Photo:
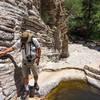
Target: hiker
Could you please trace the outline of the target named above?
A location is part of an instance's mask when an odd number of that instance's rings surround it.
[[[24,90],[26,91],[23,91],[27,94],[29,92],[29,88],[28,84],[29,80],[28,75],[29,77],[29,70],[30,68],[32,72],[34,77],[34,88],[37,90],[39,90],[39,87],[37,81],[38,81],[37,66],[38,65],[39,65],[40,56],[41,54],[41,50],[40,45],[36,38],[33,38],[33,36],[30,32],[30,30],[27,30],[21,34],[20,38],[13,46],[8,48],[8,49],[5,50],[0,52],[0,55],[2,55],[12,51],[16,49],[20,48],[22,52],[22,59],[23,57],[22,62],[22,71],[24,79]]]

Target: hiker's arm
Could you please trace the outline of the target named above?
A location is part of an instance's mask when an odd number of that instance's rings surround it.
[[[37,51],[37,58],[39,58],[40,60],[41,52],[41,48],[38,48]]]
[[[36,57],[35,61],[37,64],[38,66],[39,64],[39,62],[41,54],[41,48],[37,48],[37,59]]]
[[[0,52],[0,55],[2,55],[12,51],[18,48],[20,48],[21,42],[20,44],[20,40],[18,40],[13,46],[8,48],[5,50]]]
[[[0,56],[1,55],[5,54],[14,50],[14,48],[12,47],[10,47],[5,50],[0,52]]]
[[[40,44],[36,38],[32,39],[37,51],[37,59],[36,57],[35,61],[37,64],[38,66],[39,64],[39,62],[41,54],[41,49]]]

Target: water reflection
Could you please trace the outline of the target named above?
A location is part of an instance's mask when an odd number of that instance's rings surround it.
[[[92,87],[89,85],[88,85],[86,81],[78,80],[70,80],[68,81],[62,81],[56,88],[51,91],[51,93],[50,93],[46,96],[46,100],[100,100],[100,90],[96,89],[97,88]]]

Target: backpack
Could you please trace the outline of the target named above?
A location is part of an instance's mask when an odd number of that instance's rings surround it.
[[[30,56],[31,54],[32,49],[31,46],[34,46],[37,51],[36,46],[33,40],[32,39],[34,37],[31,37],[30,43],[29,41],[30,47]],[[24,48],[25,50],[25,55],[26,53],[26,47],[24,43],[21,44],[21,49]]]

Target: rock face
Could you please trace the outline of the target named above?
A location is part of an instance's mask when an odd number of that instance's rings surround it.
[[[36,1],[38,0],[0,0],[0,50],[3,50],[10,46],[11,46],[18,40],[21,33],[22,32],[27,29],[31,31],[35,38],[36,37],[40,42],[42,47],[46,46],[48,47],[52,47],[52,38],[50,38],[48,34],[51,32],[52,35],[52,32],[44,23],[41,18],[38,9],[39,11],[39,2]],[[17,51],[12,52],[10,55],[13,55],[13,57],[8,55],[6,57],[10,58],[11,60],[3,58],[3,59],[4,60],[0,59],[0,100],[14,100],[17,94],[20,95],[19,93],[21,88],[23,84],[23,79],[21,69],[21,54],[18,49]],[[35,7],[34,5],[35,3]]]
[[[49,62],[52,57],[54,61],[59,54],[54,52],[51,50],[54,48],[60,49],[58,47],[54,47],[56,41],[54,39],[57,35],[58,34],[57,29],[50,29],[49,26],[46,25],[41,18],[41,4],[43,0],[39,1],[41,0],[36,1],[38,0],[0,0],[0,51],[6,49],[6,48],[11,46],[18,40],[21,33],[25,30],[30,30],[34,36],[35,37],[40,41],[42,48],[42,49],[46,49],[46,51],[52,51],[48,54],[43,53],[41,61],[45,61],[44,60],[46,56]],[[6,56],[8,59],[3,58],[3,59],[4,60],[0,59],[0,99],[11,100],[13,100],[17,93],[19,96],[19,92],[23,84],[23,79],[21,71],[21,53],[18,51],[20,50],[17,50],[9,54],[13,56],[6,55],[8,56]],[[58,42],[59,40],[59,35],[58,37]],[[56,35],[53,34],[56,33]],[[0,58],[2,58],[1,56]],[[59,42],[58,43],[59,45]],[[60,48],[61,50],[61,47]]]
[[[99,88],[100,88],[100,63],[98,62],[96,63],[85,65],[84,69],[85,69],[87,80],[92,84]]]
[[[7,0],[3,2],[2,0],[0,3],[0,14],[1,12],[0,19],[0,30],[1,28],[0,35],[0,45],[3,46],[11,46],[16,38],[17,40],[18,38],[19,32],[21,32],[27,29],[33,31],[33,32],[37,32],[43,31],[43,32],[40,33],[42,33],[45,32],[42,30],[45,30],[46,33],[46,25],[45,25],[40,17],[39,13],[35,7],[33,4],[32,6],[33,2],[31,1],[26,0],[24,1],[15,0],[17,1],[12,0],[15,2],[13,6],[12,3],[11,4],[10,0],[9,1]]]

